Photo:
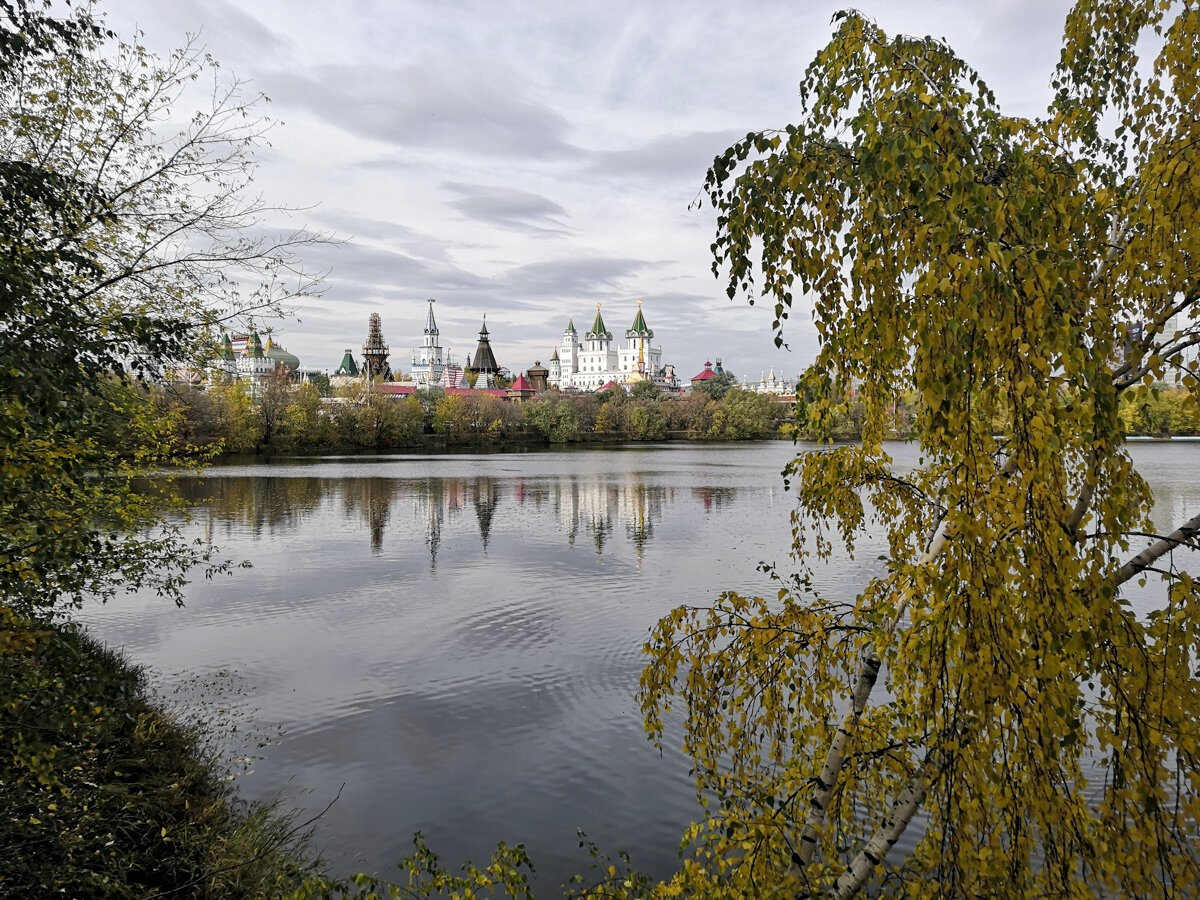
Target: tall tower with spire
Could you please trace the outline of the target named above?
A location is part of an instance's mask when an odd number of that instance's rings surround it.
[[[604,323],[601,311],[601,304],[597,302],[595,319],[591,327],[584,337],[584,346],[579,355],[578,376],[574,379],[583,389],[594,390],[613,378],[613,373],[618,372],[618,352],[612,346],[613,336]]]
[[[439,342],[439,331],[434,316],[433,305],[436,299],[428,298],[429,304],[422,345],[413,351],[412,364],[412,377],[414,382],[424,387],[441,382],[445,363],[443,349]]]
[[[576,329],[571,317],[565,330],[559,347],[551,358],[551,383],[560,388],[565,388],[571,385],[571,377],[579,371],[579,358],[580,346]],[[557,376],[554,370],[557,359]]]
[[[631,374],[639,372],[644,375],[657,370],[653,368],[651,341],[655,333],[647,325],[642,310],[643,302],[640,298],[637,302],[637,311],[631,327],[625,331],[627,346],[620,349],[620,363],[619,367],[622,372]]]

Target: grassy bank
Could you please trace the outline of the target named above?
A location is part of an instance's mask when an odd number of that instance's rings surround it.
[[[292,893],[316,868],[295,825],[269,808],[244,808],[237,802],[220,765],[194,727],[182,725],[150,702],[143,673],[77,629],[22,620],[0,607],[0,896],[137,897],[273,897]]]

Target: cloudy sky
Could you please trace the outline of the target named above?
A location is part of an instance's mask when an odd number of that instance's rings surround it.
[[[227,71],[269,97],[268,115],[283,122],[260,157],[256,186],[271,201],[305,208],[291,224],[334,232],[344,242],[305,252],[308,267],[328,272],[324,296],[304,302],[276,334],[307,368],[334,368],[346,347],[360,348],[371,311],[380,313],[393,367],[408,370],[412,347],[420,343],[427,297],[433,297],[443,343],[457,362],[473,351],[484,313],[499,363],[516,372],[548,359],[570,317],[585,331],[601,302],[607,326],[621,338],[634,317],[638,297],[664,357],[686,379],[717,356],[734,373],[756,379],[766,369],[794,376],[815,354],[815,335],[803,314],[786,331],[790,352],[773,348],[769,309],[729,300],[709,269],[715,214],[697,200],[711,159],[748,131],[783,127],[798,114],[797,87],[805,67],[831,34],[830,17],[846,2],[754,0],[602,0],[323,0],[259,0],[254,4],[209,0],[99,0],[110,27],[126,38],[140,28],[145,46],[164,53],[194,34]],[[943,37],[983,75],[1010,113],[1033,115],[1044,109],[1067,4],[1064,0],[860,0],[856,6],[890,32]]]

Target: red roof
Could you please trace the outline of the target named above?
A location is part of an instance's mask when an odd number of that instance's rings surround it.
[[[716,377],[716,373],[712,369],[707,366],[710,365],[706,363],[706,368],[699,373],[692,377],[691,381],[693,382],[700,381],[704,381]]]
[[[610,380],[609,382],[597,389],[597,393],[609,390],[620,390],[620,385],[614,380]]]
[[[510,389],[516,391],[534,391],[534,389],[530,383],[526,380],[523,374],[519,374],[513,383]]]

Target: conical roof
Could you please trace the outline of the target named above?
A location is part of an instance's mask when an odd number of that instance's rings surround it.
[[[252,329],[248,341],[246,352],[246,356],[253,358],[264,358],[264,349],[259,335],[256,329]]]
[[[653,331],[649,329],[645,321],[642,310],[642,301],[639,299],[637,312],[631,328],[626,333],[626,338],[638,337],[653,338]]]
[[[219,354],[222,359],[229,360],[234,359],[234,353],[231,340],[228,332],[223,332]]]
[[[438,329],[434,318],[433,307],[434,302],[437,302],[432,298],[428,300],[429,306],[428,311],[427,322],[424,331],[425,334],[438,334]]]
[[[472,370],[482,373],[495,373],[500,370],[491,347],[485,318],[479,334],[479,340],[471,366]]]
[[[353,356],[352,350],[346,349],[341,363],[335,372],[335,376],[359,376],[359,370],[356,362]]]
[[[601,338],[612,340],[612,334],[607,330],[600,311],[601,305],[597,302],[597,313],[592,327],[586,336],[588,339]]]

